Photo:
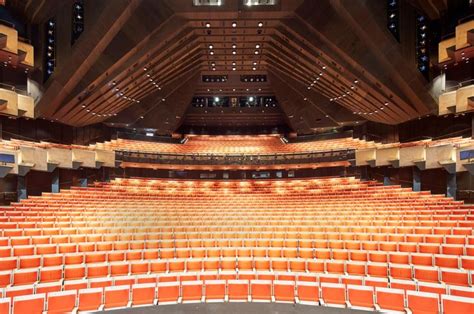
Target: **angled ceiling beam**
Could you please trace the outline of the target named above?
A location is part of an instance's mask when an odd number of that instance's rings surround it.
[[[80,41],[74,51],[69,60],[65,61],[61,66],[56,69],[54,74],[49,79],[46,85],[46,90],[36,107],[36,116],[49,116],[60,106],[62,102],[90,69],[130,17],[141,2],[141,0],[130,0],[128,1],[109,1],[103,11],[100,17],[92,29],[87,31],[88,39]]]

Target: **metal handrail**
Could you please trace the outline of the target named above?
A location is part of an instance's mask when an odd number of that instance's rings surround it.
[[[448,87],[441,91],[444,92],[442,93],[454,91],[458,89],[469,85],[473,85],[474,83],[474,78],[464,81],[458,82],[457,85]]]

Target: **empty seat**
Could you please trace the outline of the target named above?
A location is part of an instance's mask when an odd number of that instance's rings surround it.
[[[366,309],[373,310],[375,309],[374,294],[374,289],[373,287],[354,285],[347,285],[347,293],[348,303],[351,308],[358,309]]]
[[[283,302],[294,303],[295,301],[295,281],[276,280],[274,281],[273,282],[273,290],[274,300],[277,302]]]
[[[32,295],[18,296],[14,297],[12,303],[12,314],[22,314],[26,313],[37,314],[42,314],[44,310],[45,306],[45,294],[35,294],[37,295]]]
[[[376,309],[379,311],[391,311],[405,313],[405,295],[404,290],[375,287],[376,297]]]
[[[448,295],[442,295],[441,300],[442,312],[445,314],[471,313],[473,313],[474,309],[474,300],[471,298],[463,297]]]
[[[323,305],[327,305],[345,307],[346,301],[345,285],[337,283],[321,283],[321,302]]]
[[[201,302],[204,301],[203,298],[203,281],[199,280],[194,280],[192,281],[183,281],[181,284],[181,290],[182,302],[185,303]]]
[[[440,313],[439,302],[439,295],[434,293],[413,291],[407,291],[407,307],[414,313]]]
[[[250,299],[249,289],[250,283],[249,285],[249,280],[244,280],[240,279],[238,280],[228,280],[227,284],[228,286],[228,293],[227,291],[229,301],[234,302],[238,301],[242,302],[246,302]]]
[[[130,305],[129,300],[130,291],[130,287],[126,285],[121,286],[113,286],[105,287],[104,292],[104,309],[117,308],[124,308]]]
[[[76,304],[77,290],[68,290],[66,291],[50,292],[47,296],[47,313],[57,314],[64,313],[68,313],[72,312],[75,308]]]
[[[131,305],[134,306],[144,306],[151,305],[155,304],[156,292],[156,283],[143,283],[141,284],[132,284]]]
[[[223,301],[225,300],[226,292],[226,281],[224,280],[206,280],[204,281],[205,285],[205,301],[208,302],[214,302]]]
[[[319,304],[319,300],[320,298],[319,296],[320,292],[319,287],[319,283],[315,282],[307,281],[297,281],[296,283],[297,295],[297,299],[299,303],[303,304],[314,305]]]
[[[80,289],[78,292],[78,311],[100,311],[103,309],[103,305],[102,301],[103,297],[103,288],[88,288],[86,289]]]
[[[178,282],[159,282],[157,285],[157,294],[158,304],[174,304],[179,302],[180,300],[180,283]]]

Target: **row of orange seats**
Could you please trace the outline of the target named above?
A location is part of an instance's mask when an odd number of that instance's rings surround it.
[[[253,302],[278,302],[343,307],[341,308],[404,312],[408,310],[414,313],[471,313],[474,308],[472,298],[463,295],[472,295],[472,291],[467,291],[454,287],[450,288],[418,284],[417,289],[401,289],[393,287],[388,288],[375,285],[361,285],[357,283],[333,283],[314,281],[269,280],[261,279],[207,279],[197,280],[198,276],[184,280],[178,275],[174,275],[174,281],[159,282],[144,280],[140,283],[135,283],[139,278],[109,278],[101,281],[77,282],[70,285],[65,284],[63,291],[61,285],[38,286],[29,288],[27,295],[21,295],[22,291],[16,291],[13,296],[0,299],[0,313],[7,313],[66,313],[78,311],[97,311],[108,309],[167,304],[226,301]]]

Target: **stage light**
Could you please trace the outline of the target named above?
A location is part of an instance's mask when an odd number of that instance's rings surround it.
[[[209,55],[214,55],[214,51],[211,50],[209,53],[211,54]]]
[[[220,98],[218,97],[214,97],[214,102],[219,102],[220,100]]]
[[[236,55],[236,51],[234,49],[232,52],[233,55]]]
[[[237,45],[236,44],[232,44],[232,49],[236,49],[237,47]]]
[[[258,52],[260,51],[256,50],[255,53],[257,55],[260,53]]]
[[[259,49],[260,47],[260,45],[258,44],[256,44],[256,49]]]
[[[209,49],[213,49],[213,45],[211,43],[209,46]]]
[[[237,23],[235,22],[233,22],[232,25],[233,28],[237,27]]]
[[[208,22],[205,24],[206,28],[210,28],[211,26],[212,25]]]
[[[258,27],[263,27],[263,23],[261,22],[259,22],[258,25]]]

